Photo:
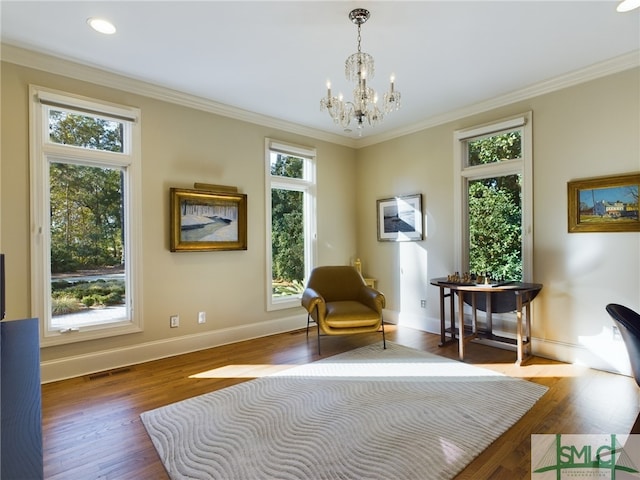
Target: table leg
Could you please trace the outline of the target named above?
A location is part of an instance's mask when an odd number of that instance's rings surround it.
[[[515,292],[516,300],[516,305],[517,327],[516,331],[517,343],[517,358],[516,365],[521,365],[523,360],[523,342],[522,319],[522,298],[519,292]]]
[[[464,297],[463,292],[459,291],[458,294],[458,320],[459,328],[458,332],[459,338],[459,358],[461,361],[464,360],[464,342],[465,338],[464,329]]]
[[[455,291],[449,288],[449,293],[446,293],[446,286],[440,286],[440,329],[441,339],[438,346],[441,347],[451,343],[456,342],[455,321]],[[448,339],[446,335],[446,298],[449,297],[449,310],[451,329],[450,328],[451,338]]]
[[[440,346],[444,345],[446,340],[445,335],[445,289],[441,285],[440,290],[440,321],[441,337],[441,341]]]
[[[474,335],[477,334],[477,314],[476,297],[475,293],[471,293],[472,299],[472,332]]]
[[[486,294],[486,313],[485,311],[486,317],[487,329],[490,335],[489,339],[490,338],[493,338],[492,312],[492,295],[489,291]]]
[[[525,305],[526,321],[526,327],[525,334],[527,342],[526,352],[528,357],[532,355],[531,327],[531,302],[532,301],[528,300]]]
[[[456,336],[455,331],[455,293],[454,291],[450,289],[449,291],[450,303],[450,324],[452,340],[455,340]]]

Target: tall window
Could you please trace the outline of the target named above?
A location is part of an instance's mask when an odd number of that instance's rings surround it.
[[[32,249],[32,310],[41,320],[42,344],[58,344],[141,331],[141,307],[139,299],[139,213],[140,205],[139,126],[137,109],[110,105],[37,87],[31,87],[31,126],[32,218],[33,226]]]
[[[477,128],[456,132],[455,139],[457,188],[456,192],[457,238],[460,243],[457,249],[459,255],[455,263],[459,271],[489,276],[494,279],[531,281],[532,230],[531,118],[530,114]]]
[[[315,262],[315,235],[316,227],[315,204],[315,150],[282,144],[266,139],[266,189],[268,197],[265,202],[267,210],[267,310],[273,310],[299,306],[304,283]]]

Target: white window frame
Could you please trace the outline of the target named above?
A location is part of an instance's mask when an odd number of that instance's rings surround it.
[[[266,310],[270,311],[300,307],[301,295],[292,295],[284,297],[272,297],[272,213],[271,208],[273,188],[293,190],[303,192],[304,240],[305,283],[316,263],[316,224],[316,149],[283,143],[266,137],[265,142],[265,180],[266,238]],[[272,151],[304,159],[303,179],[275,176],[271,175],[271,155]]]
[[[38,86],[30,85],[30,127],[31,216],[31,315],[40,319],[40,346],[57,345],[125,334],[141,332],[143,328],[142,301],[142,288],[141,175],[141,139],[140,110],[133,107],[121,106]],[[125,280],[128,310],[125,318],[121,321],[75,328],[61,331],[50,328],[51,317],[51,286],[49,168],[50,163],[56,161],[101,167],[120,168],[124,170],[125,234]],[[49,140],[48,109],[53,106],[65,110],[118,121],[124,124],[123,152],[109,152],[53,143]]]
[[[469,181],[484,178],[514,174],[522,174],[522,259],[523,281],[531,283],[533,275],[533,169],[532,140],[532,112],[529,112],[488,124],[454,132],[454,239],[455,243],[454,256],[454,267],[456,271],[463,272],[468,271],[468,257],[469,251],[468,236],[468,210],[466,200],[466,194]],[[510,132],[508,131],[521,130],[522,152],[522,158],[482,165],[472,166],[466,166],[467,158],[467,141],[476,138]]]

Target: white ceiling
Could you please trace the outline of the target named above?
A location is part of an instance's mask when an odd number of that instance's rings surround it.
[[[359,6],[370,9],[371,18],[362,28],[362,49],[376,59],[376,77],[369,82],[380,94],[387,88],[389,76],[395,73],[397,89],[402,92],[403,108],[388,115],[380,126],[365,129],[363,136],[400,133],[431,119],[518,91],[610,59],[640,52],[640,9],[623,14],[615,12],[616,1],[357,1],[135,1],[1,1],[1,42],[75,61],[237,108],[333,134],[356,137],[356,132],[346,133],[319,110],[319,98],[326,93],[326,81],[331,80],[334,92],[342,91],[349,98],[352,87],[344,78],[344,59],[356,50],[356,28],[348,19],[348,11]],[[117,26],[117,34],[109,36],[99,34],[87,27],[87,17],[104,16]]]

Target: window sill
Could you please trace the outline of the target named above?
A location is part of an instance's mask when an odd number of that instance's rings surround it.
[[[301,307],[301,294],[296,296],[291,296],[280,298],[272,299],[267,305],[267,311],[274,311],[294,308]]]
[[[91,329],[84,327],[76,331],[69,331],[62,333],[53,331],[43,335],[40,339],[40,346],[45,347],[54,346],[87,341],[111,337],[116,336],[142,332],[144,330],[139,326],[128,322],[125,324],[112,324],[107,326],[95,327]]]

